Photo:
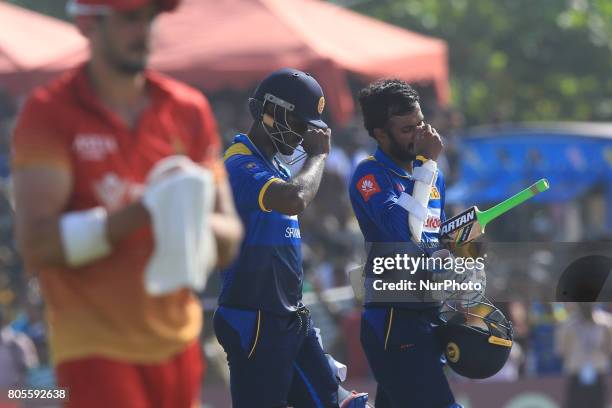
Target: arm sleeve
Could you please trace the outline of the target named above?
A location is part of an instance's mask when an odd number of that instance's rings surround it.
[[[71,164],[71,143],[59,128],[60,124],[57,111],[53,113],[51,103],[36,95],[26,102],[19,116],[13,133],[11,165],[13,170],[33,166],[57,166],[69,168]]]
[[[440,195],[440,222],[442,223],[446,221],[445,206],[445,190],[446,188],[444,175],[441,169],[438,168],[437,173],[435,184],[434,184]],[[417,167],[422,165],[427,160],[422,156],[418,156],[414,164]]]
[[[226,165],[235,201],[238,207],[245,209],[249,209],[258,208],[263,211],[270,212],[263,204],[263,197],[271,184],[275,182],[285,182],[279,178],[263,163],[257,158],[251,155],[241,155],[227,160]]]
[[[395,191],[392,184],[387,175],[379,171],[375,171],[365,172],[363,171],[356,174],[352,181],[350,188],[351,200],[362,209],[364,214],[386,235],[399,242],[410,240],[410,233],[408,225],[408,211],[398,203],[399,196]]]

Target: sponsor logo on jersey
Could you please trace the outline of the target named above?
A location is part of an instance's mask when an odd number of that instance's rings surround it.
[[[287,227],[285,230],[285,238],[292,238],[301,239],[301,235],[299,227]]]
[[[144,185],[126,180],[121,178],[115,173],[110,172],[105,174],[102,178],[93,183],[93,189],[98,200],[104,207],[110,210],[115,210],[120,208],[131,202],[135,199],[141,196],[144,190]]]
[[[90,161],[101,161],[105,159],[107,155],[114,153],[118,150],[116,139],[110,135],[84,133],[82,134],[77,134],[73,142],[73,148],[80,159]]]
[[[431,191],[430,198],[432,200],[440,199],[440,193],[436,186],[433,186]]]
[[[469,210],[452,218],[443,224],[441,228],[441,234],[446,235],[455,231],[461,228],[470,222],[474,221],[476,217],[476,213],[473,208]]]
[[[423,226],[423,232],[432,233],[438,233],[441,225],[441,219],[440,215],[441,211],[439,208],[428,208],[428,214]]]
[[[356,186],[363,198],[367,203],[371,196],[381,191],[381,190],[373,174],[368,174],[363,177],[358,181]]]

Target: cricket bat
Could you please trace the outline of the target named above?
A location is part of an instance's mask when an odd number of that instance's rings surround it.
[[[456,246],[462,246],[472,241],[484,233],[486,225],[495,219],[526,201],[543,192],[549,189],[549,182],[545,179],[541,179],[529,187],[489,209],[481,212],[475,205],[446,221],[440,226],[440,234],[442,238],[452,240]]]

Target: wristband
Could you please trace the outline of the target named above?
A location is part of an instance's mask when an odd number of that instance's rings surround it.
[[[96,207],[85,211],[70,212],[63,215],[60,220],[60,230],[65,259],[68,265],[72,267],[79,267],[106,256],[111,253],[112,248],[106,236],[106,227],[107,213],[105,209],[101,207]]]

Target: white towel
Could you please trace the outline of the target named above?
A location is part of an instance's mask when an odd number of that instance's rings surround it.
[[[172,156],[159,162],[150,172],[148,185],[143,196],[143,203],[151,214],[155,243],[155,248],[146,268],[145,275],[145,287],[148,293],[155,295],[163,295],[185,287],[198,291],[203,290],[206,284],[207,276],[216,264],[216,243],[209,222],[214,203],[214,184],[212,174],[183,156]]]

